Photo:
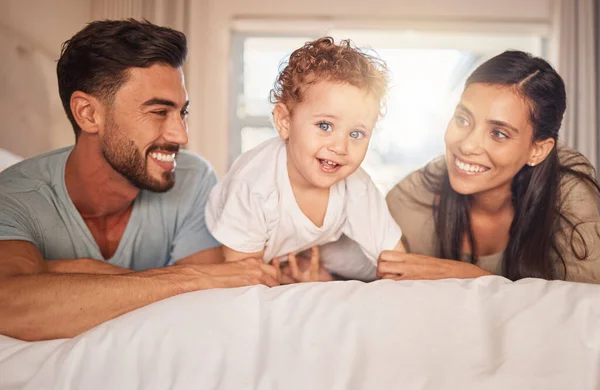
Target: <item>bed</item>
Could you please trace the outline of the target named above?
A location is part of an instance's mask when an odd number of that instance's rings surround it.
[[[270,288],[260,286],[189,293],[152,304],[105,323],[74,338],[31,343],[0,336],[0,389],[415,389],[541,389],[545,390],[600,389],[600,286],[576,283],[530,279],[513,282],[498,276],[488,276],[473,280],[344,282],[310,283]]]

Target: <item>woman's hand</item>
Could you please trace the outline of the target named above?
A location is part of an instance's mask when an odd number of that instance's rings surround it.
[[[289,284],[303,282],[334,281],[334,280],[331,274],[320,264],[319,251],[318,247],[316,246],[311,248],[311,255],[310,259],[300,256],[297,257],[294,253],[288,255],[288,264],[281,268],[280,260],[278,259],[273,260],[273,265],[277,271],[279,278],[280,284]]]
[[[435,280],[449,278],[473,278],[493,274],[473,264],[459,261],[441,259],[422,255],[392,251],[385,251],[380,254],[377,269],[377,277],[381,279],[406,280]]]

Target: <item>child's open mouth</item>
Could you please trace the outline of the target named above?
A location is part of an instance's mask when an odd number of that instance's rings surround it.
[[[329,173],[331,172],[335,172],[341,165],[332,161],[324,159],[317,159],[319,162],[322,170]]]

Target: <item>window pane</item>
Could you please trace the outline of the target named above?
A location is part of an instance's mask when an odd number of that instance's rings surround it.
[[[278,135],[276,130],[271,127],[245,127],[241,129],[242,148],[243,152],[251,149],[257,146],[261,143],[273,137]]]
[[[454,50],[385,49],[378,51],[380,57],[386,61],[392,77],[386,103],[387,111],[377,125],[363,166],[372,177],[382,191],[386,192],[405,175],[425,164],[429,160],[444,153],[443,135],[447,124],[462,90],[463,83],[475,64],[476,58],[471,53]]]
[[[306,42],[311,38],[265,37],[263,38],[259,37],[255,38],[251,37],[244,40],[243,70],[243,94],[238,102],[238,117],[253,116],[271,116],[271,106],[269,102],[269,95],[279,71],[280,64],[297,48],[301,47]]]
[[[463,88],[466,77],[482,62],[509,48],[528,51],[535,55],[541,55],[542,37],[529,34],[483,34],[463,32],[457,33],[429,33],[395,32],[358,30],[332,32],[336,39],[350,37],[360,47],[373,47],[373,51],[387,63],[391,78],[391,84],[386,102],[387,112],[376,126],[363,166],[384,194],[407,174],[421,167],[431,159],[444,153],[444,133]],[[237,132],[233,139],[242,141],[233,146],[234,153],[246,151],[278,133],[266,125],[271,117],[272,106],[268,99],[282,62],[288,58],[292,51],[302,46],[310,37],[270,37],[247,37],[243,39],[243,80],[239,85],[236,115],[233,121],[236,127],[232,131]]]

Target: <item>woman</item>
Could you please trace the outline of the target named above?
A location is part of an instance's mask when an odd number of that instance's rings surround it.
[[[403,239],[410,254],[382,252],[378,268],[379,277],[395,279],[469,278],[498,273],[512,280],[530,277],[600,283],[600,217],[598,209],[599,190],[592,165],[580,154],[556,143],[566,103],[565,87],[562,79],[546,61],[518,51],[508,51],[489,60],[476,69],[467,80],[463,94],[445,134],[446,155],[404,178],[387,196],[388,206],[403,232]]]

